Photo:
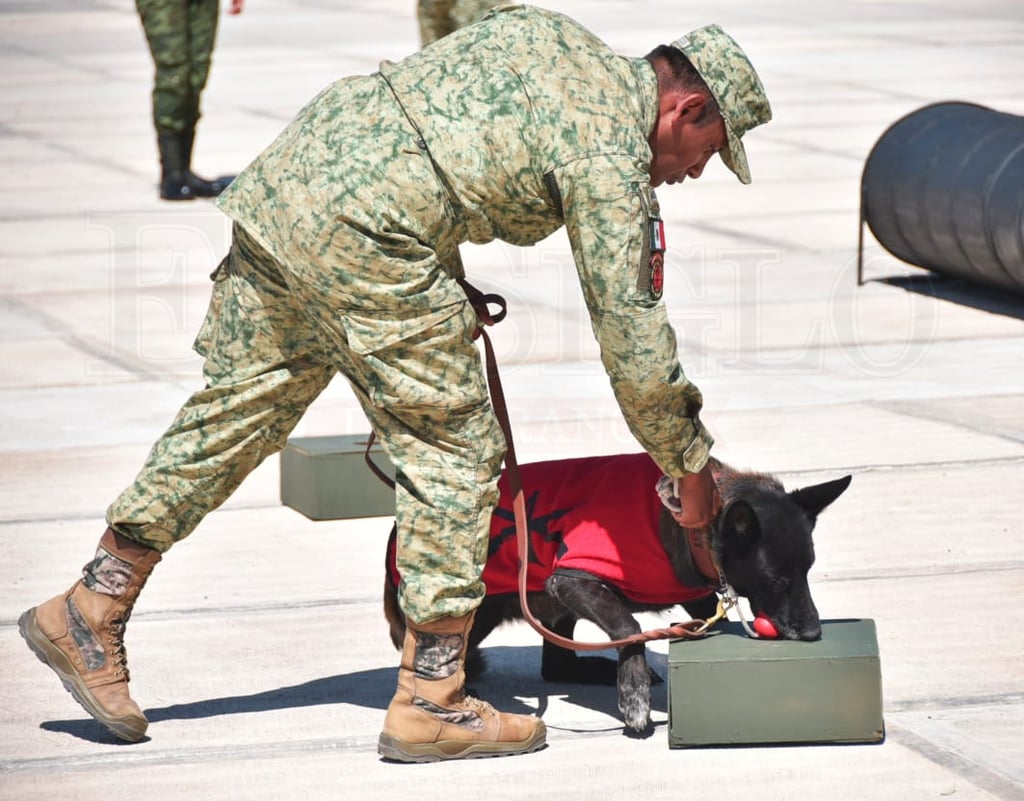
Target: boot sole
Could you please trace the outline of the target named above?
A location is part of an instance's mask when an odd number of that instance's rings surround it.
[[[61,650],[55,647],[38,626],[34,607],[21,615],[18,621],[19,632],[38,659],[53,670],[61,681],[64,687],[89,715],[120,739],[129,742],[138,742],[144,738],[148,723],[144,718],[121,718],[108,715],[86,686],[68,658]]]
[[[423,763],[457,759],[490,758],[531,753],[546,747],[546,728],[542,721],[536,732],[524,741],[518,742],[490,742],[451,740],[428,743],[410,743],[386,734],[381,733],[378,743],[378,752],[384,759],[407,763]]]

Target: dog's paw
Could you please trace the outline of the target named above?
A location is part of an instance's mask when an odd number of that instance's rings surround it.
[[[629,660],[619,665],[618,698],[618,707],[628,728],[637,732],[642,732],[650,728],[650,698],[651,672],[644,658],[640,657]]]
[[[638,733],[643,733],[649,731],[651,727],[650,706],[649,696],[645,694],[624,696],[620,694],[618,708],[628,729]]]

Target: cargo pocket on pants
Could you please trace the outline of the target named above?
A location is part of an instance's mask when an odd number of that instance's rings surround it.
[[[403,317],[345,313],[341,318],[341,323],[371,400],[378,405],[398,405],[456,409],[487,402],[487,391],[477,347],[471,339],[478,320],[469,302],[460,302],[430,312]]]

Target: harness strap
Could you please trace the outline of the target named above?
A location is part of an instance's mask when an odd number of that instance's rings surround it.
[[[493,347],[485,327],[501,321],[507,313],[507,303],[500,295],[483,293],[463,278],[457,280],[464,290],[481,323],[472,338],[483,338],[486,374],[493,409],[506,439],[505,472],[513,499],[513,504],[519,565],[518,576],[518,590],[524,620],[547,641],[562,648],[579,651],[592,651],[623,647],[629,645],[664,639],[696,639],[704,636],[713,625],[726,616],[727,609],[733,605],[732,599],[719,598],[717,613],[707,620],[692,620],[636,633],[627,637],[603,642],[583,642],[562,636],[550,630],[534,616],[529,607],[527,591],[529,540],[528,518],[521,476],[515,452],[509,417]],[[372,462],[369,452],[375,436],[371,434],[364,457],[374,473],[393,488],[395,484]],[[500,306],[496,314],[490,313],[489,304]],[[710,544],[705,536],[703,540],[704,547],[709,548]]]
[[[709,585],[717,589],[724,587],[726,582],[713,549],[711,533],[709,529],[684,528],[691,555],[697,570]]]

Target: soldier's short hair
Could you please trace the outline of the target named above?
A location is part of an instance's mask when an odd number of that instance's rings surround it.
[[[677,48],[664,44],[657,47],[644,57],[654,65],[658,75],[659,91],[674,90],[682,92],[697,92],[706,97],[707,101],[696,124],[700,126],[713,122],[720,112],[718,105],[709,87],[700,74],[687,57]],[[658,69],[659,60],[665,65],[665,69]]]

